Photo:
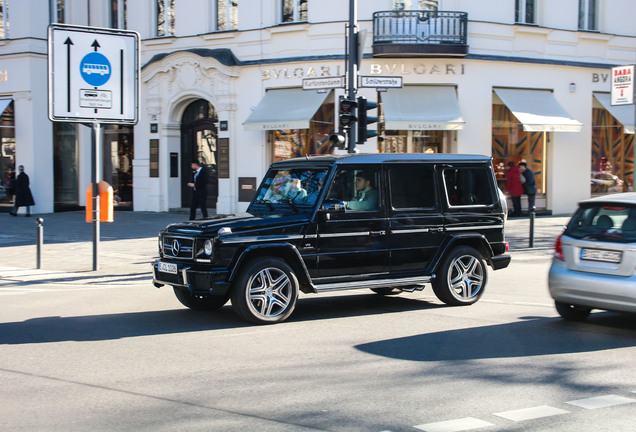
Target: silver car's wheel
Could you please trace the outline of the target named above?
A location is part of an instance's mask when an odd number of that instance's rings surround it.
[[[238,315],[243,319],[249,322],[260,324],[276,323],[284,321],[294,310],[299,291],[298,282],[291,268],[282,260],[275,258],[263,258],[248,263],[235,282],[232,291],[232,305]]]
[[[462,246],[454,249],[445,257],[432,284],[435,293],[439,300],[450,305],[469,305],[474,303],[479,300],[483,293],[486,285],[487,275],[486,265],[482,255],[478,250],[468,246]]]
[[[564,319],[570,321],[583,321],[588,317],[591,312],[591,308],[587,307],[574,305],[566,303],[555,301],[555,306],[560,316]]]

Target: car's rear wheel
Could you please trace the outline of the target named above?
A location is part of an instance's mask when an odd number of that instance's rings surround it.
[[[588,317],[591,312],[591,308],[583,306],[579,306],[561,302],[555,300],[555,306],[560,316],[564,319],[570,321],[583,321]]]
[[[449,305],[469,305],[477,302],[484,292],[487,280],[487,273],[486,264],[482,255],[479,251],[472,247],[466,246],[461,246],[451,250],[445,257],[440,266],[439,271],[432,283],[433,289],[435,294],[439,300]]]
[[[402,293],[402,289],[398,288],[383,287],[381,288],[371,288],[372,291],[380,295],[386,296],[391,295],[397,295],[401,293]]]
[[[247,263],[241,270],[233,285],[231,297],[233,309],[245,321],[258,324],[269,324],[282,322],[290,316],[295,307],[299,291],[299,283],[291,267],[282,259],[267,257],[269,258],[260,258]]]
[[[203,296],[191,293],[187,288],[173,287],[175,295],[180,302],[185,306],[191,309],[198,310],[215,310],[219,309],[226,304],[229,299],[229,295],[219,296]]]

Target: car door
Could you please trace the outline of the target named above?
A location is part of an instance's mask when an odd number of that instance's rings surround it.
[[[320,278],[327,277],[331,278],[348,277],[368,277],[373,278],[386,274],[388,269],[387,244],[388,221],[385,215],[384,194],[380,166],[345,166],[338,167],[323,206],[329,203],[345,206],[339,211],[326,213],[317,226],[318,272]],[[366,175],[372,180],[363,182],[360,178]],[[369,186],[360,191],[363,184]]]
[[[386,165],[389,187],[389,213],[390,217],[388,242],[390,269],[392,276],[400,275],[419,274],[428,272],[434,256],[438,250],[444,235],[444,222],[437,196],[434,165],[430,163],[396,163]]]

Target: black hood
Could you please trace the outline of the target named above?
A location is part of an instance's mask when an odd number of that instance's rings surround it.
[[[282,214],[278,213],[264,214],[254,214],[245,212],[231,215],[216,215],[206,219],[171,224],[164,230],[173,233],[195,234],[197,233],[214,235],[219,229],[227,227],[231,229],[233,233],[237,233],[245,231],[259,230],[271,228],[275,228],[279,229],[286,226],[303,225],[309,221],[309,215],[300,213],[298,214]]]

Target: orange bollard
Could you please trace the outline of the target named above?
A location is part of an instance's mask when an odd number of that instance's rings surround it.
[[[114,222],[113,201],[113,188],[106,181],[100,181],[98,184],[98,191],[100,199],[100,222]],[[93,223],[93,194],[92,196],[93,186],[91,182],[88,187],[86,193],[86,223]]]

